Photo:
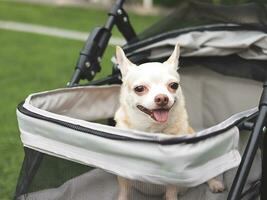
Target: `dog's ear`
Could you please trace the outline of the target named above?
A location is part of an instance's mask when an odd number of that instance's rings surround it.
[[[123,78],[131,68],[135,66],[125,55],[125,54],[121,47],[117,46],[116,47],[116,57],[117,63],[121,72],[122,76]]]
[[[178,68],[179,61],[180,51],[180,46],[178,42],[175,46],[174,50],[171,55],[168,59],[168,60],[163,63],[166,64],[170,65],[176,69],[174,70],[178,70],[179,66]]]

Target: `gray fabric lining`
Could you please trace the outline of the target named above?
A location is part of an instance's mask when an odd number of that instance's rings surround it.
[[[231,77],[222,75],[213,71],[204,68],[196,67],[191,67],[189,68],[181,69],[181,83],[184,93],[190,122],[195,129],[200,130],[210,127],[226,119],[234,114],[253,107],[256,107],[259,101],[262,89],[262,84],[258,82],[251,80]]]
[[[234,114],[257,106],[261,94],[262,88],[261,83],[252,80],[225,76],[205,68],[197,67],[192,67],[188,68],[180,69],[181,79],[181,86],[184,92],[186,101],[186,105],[189,115],[190,124],[197,130],[201,130],[212,126],[223,121]],[[49,96],[45,91],[43,94],[33,95],[30,104],[37,108],[58,114],[82,120],[91,121],[108,118],[113,116],[118,107],[119,87],[107,87],[103,86],[101,91],[96,88],[80,88],[84,92],[79,92],[79,89],[70,90],[66,93],[64,89],[56,90],[53,92],[49,92]],[[56,98],[59,103],[54,103]],[[90,95],[91,91],[94,95]],[[88,107],[88,109],[83,108]]]

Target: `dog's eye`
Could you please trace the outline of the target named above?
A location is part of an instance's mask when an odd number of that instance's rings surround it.
[[[169,87],[174,90],[177,90],[179,86],[180,85],[176,82],[173,82],[169,84]]]
[[[145,91],[146,89],[146,87],[142,85],[138,85],[140,86],[136,86],[134,89],[135,92],[137,93],[141,93]]]

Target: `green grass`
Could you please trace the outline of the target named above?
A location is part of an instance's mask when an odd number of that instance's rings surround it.
[[[32,34],[0,30],[0,87],[1,91],[0,104],[0,150],[1,154],[0,159],[0,200],[6,200],[11,199],[13,195],[23,157],[23,149],[19,137],[15,112],[17,104],[23,100],[30,93],[52,89],[61,87],[65,87],[71,76],[80,50],[84,43],[82,42]],[[8,20],[39,24],[44,25],[77,30],[85,31],[89,30],[95,26],[103,24],[106,18],[106,12],[90,9],[49,6],[44,6],[18,3],[0,2],[0,20]],[[134,26],[140,31],[158,19],[158,17],[142,17],[131,14]],[[114,47],[108,47],[102,63],[103,69],[99,77],[105,76],[111,72],[110,58],[114,51]]]
[[[6,20],[23,22],[43,25],[62,28],[71,29],[88,32],[94,27],[104,25],[108,17],[108,11],[103,10],[99,10],[87,8],[83,8],[60,6],[52,6],[33,4],[28,4],[16,2],[11,2],[5,1],[0,3],[0,20]],[[151,24],[161,18],[158,16],[147,16],[145,17],[131,13],[129,13],[130,20],[134,27],[137,33],[145,29],[146,25]],[[118,36],[120,35],[115,27],[114,35]]]

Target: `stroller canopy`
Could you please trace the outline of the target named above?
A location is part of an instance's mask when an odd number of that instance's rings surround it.
[[[259,81],[264,81],[267,77],[267,69],[266,65],[267,55],[267,11],[266,6],[253,3],[242,5],[225,6],[221,5],[214,5],[189,1],[180,3],[175,11],[150,27],[138,36],[139,41],[125,45],[124,49],[127,53],[128,57],[134,62],[141,63],[148,61],[162,61],[168,57],[177,41],[181,46],[181,51],[180,66],[185,67],[194,66],[195,64],[204,66],[217,72],[227,75],[249,78]]]

